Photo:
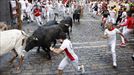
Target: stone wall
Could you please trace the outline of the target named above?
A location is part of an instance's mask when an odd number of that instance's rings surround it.
[[[0,0],[0,22],[4,22],[8,24],[11,24],[11,20],[10,11],[10,6],[9,1],[11,0]]]

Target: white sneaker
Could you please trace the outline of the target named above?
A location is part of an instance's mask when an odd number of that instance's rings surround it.
[[[131,57],[134,62],[134,55]]]
[[[81,72],[84,73],[85,73],[84,65],[81,65]]]
[[[117,67],[117,63],[115,62],[113,62],[113,67],[116,68]]]

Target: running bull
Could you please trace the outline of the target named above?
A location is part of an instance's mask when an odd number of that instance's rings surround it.
[[[75,20],[79,20],[77,21],[80,22],[80,15],[81,9],[76,9],[73,14],[73,20],[75,23]]]
[[[62,20],[61,20],[59,24],[56,20],[51,20],[47,22],[44,26],[47,26],[58,25],[62,28],[63,32],[67,33],[67,34],[70,40],[70,31],[73,31],[72,30],[72,24],[73,26],[72,22],[72,18],[69,16],[67,17],[66,17]],[[69,29],[70,27],[70,30]]]
[[[37,46],[38,47],[37,52],[39,52],[41,46],[42,48],[45,52],[46,52],[47,56],[46,55],[47,59],[51,60],[49,59],[51,59],[50,50],[51,49],[49,49],[52,43],[54,43],[55,46],[56,42],[56,38],[57,40],[59,36],[62,31],[62,28],[60,26],[56,25],[51,25],[53,26],[42,26],[40,27],[36,30],[34,32],[28,39],[27,38],[26,45],[25,49],[27,52]]]

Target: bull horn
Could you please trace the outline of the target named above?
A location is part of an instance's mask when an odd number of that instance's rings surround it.
[[[65,26],[69,26],[69,24],[65,24]]]
[[[27,36],[25,37],[29,37],[30,36],[23,31],[21,31],[22,35]]]
[[[39,39],[35,37],[33,39],[37,41]]]

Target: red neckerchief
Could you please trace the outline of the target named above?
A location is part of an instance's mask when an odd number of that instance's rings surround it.
[[[111,31],[115,29],[113,26],[109,31]]]

